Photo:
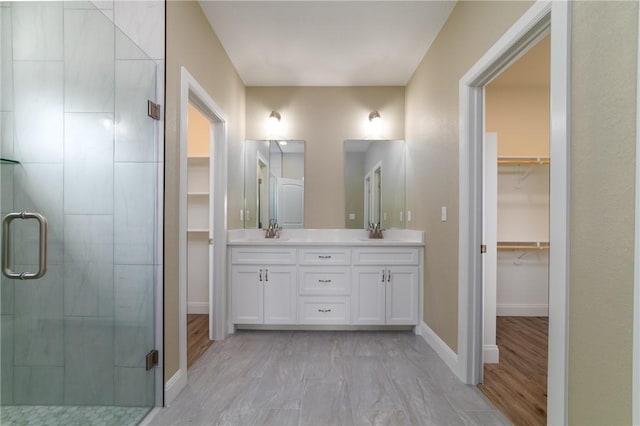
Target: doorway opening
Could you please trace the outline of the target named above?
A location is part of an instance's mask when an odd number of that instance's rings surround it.
[[[549,182],[549,326],[548,331],[547,424],[565,424],[567,420],[567,390],[568,378],[567,351],[568,347],[567,328],[569,229],[568,209],[569,131],[568,125],[569,110],[570,2],[538,1],[478,60],[460,80],[460,94],[459,241],[458,348],[457,375],[468,384],[480,384],[483,379],[483,337],[484,289],[482,281],[483,273],[483,164],[482,157],[485,140],[484,113],[484,88],[497,76],[549,33],[551,49],[550,80],[550,160],[551,164]]]
[[[212,342],[209,338],[209,308],[210,240],[209,235],[210,231],[211,201],[210,193],[213,171],[211,167],[212,123],[191,101],[188,106],[187,129],[187,271],[187,369],[208,349]]]
[[[484,315],[483,357],[484,379],[479,388],[515,424],[546,424],[548,323],[549,247],[549,212],[550,36],[547,35],[484,87],[485,123],[483,178],[483,235],[486,252],[483,257]]]
[[[221,340],[225,338],[226,299],[225,280],[227,218],[226,207],[227,175],[227,121],[224,113],[186,68],[182,67],[181,72],[179,140],[180,154],[179,259],[178,275],[179,279],[178,306],[178,318],[179,370],[167,382],[165,394],[165,404],[169,405],[187,384],[187,319],[188,303],[187,288],[189,267],[188,263],[189,193],[188,179],[189,161],[187,149],[188,137],[189,105],[194,106],[210,122],[209,137],[209,156],[207,160],[192,160],[208,163],[208,195],[200,194],[192,197],[208,197],[208,202],[200,203],[209,206],[205,222],[194,222],[199,226],[207,225],[206,231],[208,278],[208,287],[209,340]]]

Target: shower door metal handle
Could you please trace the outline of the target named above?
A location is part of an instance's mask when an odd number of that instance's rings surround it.
[[[2,272],[7,278],[14,279],[27,280],[40,278],[45,275],[47,266],[47,242],[48,234],[47,219],[39,213],[23,212],[8,213],[3,219],[2,224],[3,229],[2,236]],[[38,221],[39,225],[39,264],[38,271],[34,273],[26,272],[15,272],[11,270],[11,255],[10,251],[11,241],[11,222],[16,219],[34,219]]]

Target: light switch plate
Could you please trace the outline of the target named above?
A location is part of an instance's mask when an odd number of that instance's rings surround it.
[[[411,211],[407,211],[407,221],[410,222],[412,221],[412,213]]]
[[[356,214],[354,213],[349,213],[349,220],[355,220],[356,218]]]
[[[446,222],[447,220],[447,208],[446,206],[442,206],[441,209],[441,220],[442,222]]]

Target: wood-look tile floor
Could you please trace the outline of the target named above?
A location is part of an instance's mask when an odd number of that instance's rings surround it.
[[[209,340],[209,316],[205,314],[187,314],[187,369],[191,368],[194,362],[202,356],[214,341]]]
[[[152,421],[152,425],[314,425],[496,425],[511,424],[476,387],[462,384],[423,339],[409,332],[329,331],[241,331],[224,340],[213,344],[188,372],[188,385],[169,407],[161,410]]]
[[[547,373],[548,317],[498,317],[496,339],[500,354],[499,364],[487,364],[484,368],[484,383],[478,387],[515,425],[546,425],[547,389]]]

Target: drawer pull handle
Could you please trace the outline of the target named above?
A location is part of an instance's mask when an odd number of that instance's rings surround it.
[[[382,272],[382,278],[381,282],[383,282],[384,284],[385,280],[385,269],[383,269]]]
[[[259,281],[261,282],[263,281],[262,274],[262,269],[260,269],[259,272]]]
[[[387,282],[391,282],[391,272],[389,269],[387,272]]]
[[[331,312],[331,309],[318,309],[319,312],[324,313]]]
[[[319,255],[318,258],[321,259],[331,259],[331,255]]]
[[[330,283],[333,281],[330,279],[319,279],[319,281],[318,279],[319,283]]]
[[[268,282],[268,269],[265,269],[265,281]]]

